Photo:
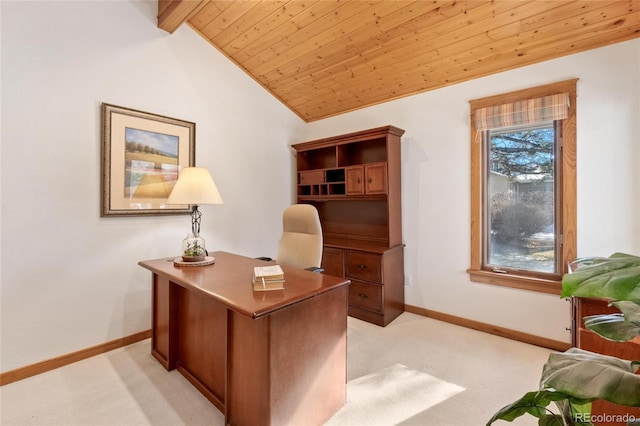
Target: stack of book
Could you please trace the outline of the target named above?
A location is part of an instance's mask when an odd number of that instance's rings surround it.
[[[254,267],[254,271],[252,279],[253,287],[253,291],[262,291],[279,290],[284,289],[284,273],[282,269],[279,265],[270,265],[268,266]]]

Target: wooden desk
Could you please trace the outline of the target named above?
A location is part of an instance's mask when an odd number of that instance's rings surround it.
[[[346,341],[348,280],[298,269],[284,267],[286,290],[259,292],[252,291],[251,277],[254,266],[265,265],[263,261],[223,252],[214,252],[215,264],[201,267],[176,267],[170,259],[143,261],[138,264],[153,272],[152,354],[168,371],[176,368],[201,392],[225,414],[226,424],[251,425],[324,424],[346,401]]]

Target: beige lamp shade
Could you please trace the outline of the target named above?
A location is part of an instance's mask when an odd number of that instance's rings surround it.
[[[195,205],[212,204],[223,204],[223,201],[215,183],[209,173],[208,169],[199,167],[187,167],[182,170],[174,187],[167,200],[167,204],[191,204]]]

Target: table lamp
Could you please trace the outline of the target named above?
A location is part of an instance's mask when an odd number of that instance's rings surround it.
[[[196,167],[187,167],[180,172],[179,177],[174,187],[167,200],[167,204],[188,204],[194,206],[191,213],[192,221],[192,231],[183,241],[182,250],[183,260],[188,261],[196,261],[203,260],[207,253],[204,240],[200,235],[200,226],[202,213],[198,209],[198,205],[209,204],[224,204],[221,196],[209,172],[206,168]]]

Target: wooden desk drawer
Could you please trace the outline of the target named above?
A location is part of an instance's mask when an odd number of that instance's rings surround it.
[[[299,172],[299,183],[308,185],[309,184],[320,184],[325,182],[325,175],[323,170],[316,170],[312,171]]]
[[[382,276],[381,255],[354,251],[346,251],[346,277],[381,283],[382,281]]]
[[[382,313],[382,291],[383,287],[381,285],[352,280],[349,286],[349,305],[373,311]]]

